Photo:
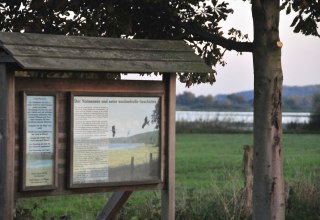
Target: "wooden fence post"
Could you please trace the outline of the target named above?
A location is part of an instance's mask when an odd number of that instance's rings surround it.
[[[131,179],[133,179],[134,173],[134,166],[135,166],[134,162],[134,158],[132,155],[131,160],[131,167],[130,165],[131,169],[131,173],[130,171]]]
[[[244,206],[246,215],[249,216],[252,214],[252,200],[253,180],[253,146],[247,145],[244,146],[243,165],[243,171],[245,180],[244,183],[244,194],[245,202]]]
[[[153,156],[151,152],[149,155],[149,174],[152,175],[153,160]]]
[[[153,158],[153,156],[151,152],[149,155],[149,162],[151,165]]]

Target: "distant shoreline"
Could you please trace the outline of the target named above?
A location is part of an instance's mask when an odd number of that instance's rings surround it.
[[[235,123],[241,122],[242,123],[253,123],[253,112],[237,111],[223,111],[225,112],[219,111],[176,111],[176,121],[186,121],[190,122],[195,121],[217,121]],[[294,123],[306,124],[309,123],[310,113],[308,112],[283,112],[282,120],[283,124]]]

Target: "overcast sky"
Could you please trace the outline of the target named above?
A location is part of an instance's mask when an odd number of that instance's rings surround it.
[[[295,34],[290,26],[292,18],[282,13],[280,23],[280,39],[283,43],[282,52],[282,63],[284,79],[284,85],[298,85],[320,84],[320,38],[308,36],[304,36],[300,34]],[[181,94],[184,91],[189,91],[197,95],[206,95],[210,94],[213,95],[225,93],[229,93],[253,89],[253,66],[251,53],[244,53],[243,55],[239,55],[235,52],[228,52],[225,57],[227,64],[225,67],[217,67],[218,76],[216,76],[217,82],[211,86],[202,84],[194,86],[188,89],[181,83],[177,83],[177,94]],[[229,2],[234,9],[234,14],[230,16],[223,26],[229,28],[234,27],[248,33],[252,42],[253,38],[253,28],[250,4],[239,0],[233,0]]]

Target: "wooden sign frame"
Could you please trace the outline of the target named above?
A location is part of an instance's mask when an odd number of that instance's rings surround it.
[[[22,123],[21,130],[22,149],[20,157],[22,160],[21,173],[20,171],[21,181],[21,191],[46,190],[52,190],[57,188],[57,153],[56,149],[57,139],[57,127],[58,109],[57,94],[50,92],[21,92],[21,115]],[[51,109],[47,106],[52,101]],[[31,100],[32,97],[35,100]]]
[[[166,186],[168,167],[168,140],[175,136],[171,133],[167,133],[168,130],[169,108],[172,115],[171,107],[168,104],[169,99],[167,80],[160,81],[130,80],[103,81],[88,79],[74,80],[57,78],[51,79],[20,77],[15,78],[15,93],[17,110],[15,114],[16,122],[15,131],[18,135],[15,150],[19,156],[15,158],[16,167],[15,172],[16,177],[15,180],[16,197],[53,196],[88,193],[98,192],[121,191],[132,191],[149,189],[164,190]],[[160,99],[161,114],[160,121],[161,126],[159,135],[160,137],[161,150],[158,162],[159,162],[160,178],[150,180],[137,178],[132,181],[117,182],[117,181],[98,184],[75,184],[71,185],[70,170],[71,172],[71,147],[72,142],[71,137],[72,133],[71,128],[71,108],[71,94],[76,95],[82,95],[120,97],[147,97],[149,98],[156,97]],[[21,184],[22,179],[23,155],[22,151],[23,127],[23,103],[21,93],[43,95],[52,94],[56,94],[57,110],[58,115],[56,123],[57,129],[56,158],[57,188],[51,189],[47,189],[35,188],[31,190],[23,190]],[[172,120],[169,127],[174,127],[176,120]],[[139,127],[144,119],[143,117],[139,123]]]
[[[15,213],[15,200],[23,197],[66,195],[81,193],[116,191],[97,219],[113,219],[132,191],[150,189],[156,189],[161,190],[162,219],[175,219],[175,141],[176,73],[213,73],[211,67],[206,65],[184,41],[151,40],[136,40],[116,39],[97,37],[76,37],[57,35],[17,33],[10,33],[0,32],[0,164],[0,220],[14,219]],[[138,183],[130,182],[126,185],[101,186],[81,188],[70,188],[67,182],[68,176],[68,165],[70,157],[69,128],[68,128],[70,108],[67,104],[67,94],[71,92],[103,92],[137,94],[147,95],[159,92],[161,96],[162,108],[161,117],[161,183]],[[55,122],[55,149],[56,153],[55,164],[56,177],[53,186],[30,187],[26,184],[21,184],[26,158],[22,159],[26,151],[25,127],[19,132],[21,124],[25,117],[20,109],[26,104],[18,100],[20,91],[30,94],[34,92],[38,95],[52,92],[56,93],[56,114],[60,113]],[[121,82],[114,80],[114,73],[117,75],[121,73],[163,73],[161,82],[156,81],[143,83],[125,80]],[[16,75],[14,71],[23,71],[22,75]],[[26,45],[30,46],[29,50],[24,49]],[[66,73],[68,77],[61,77]],[[87,78],[85,73],[90,73]]]
[[[70,141],[69,188],[77,188],[119,186],[129,186],[153,184],[159,184],[163,182],[164,165],[161,163],[163,157],[164,141],[162,137],[162,133],[164,125],[163,118],[164,94],[160,94],[118,93],[95,93],[86,92],[82,93],[70,93]],[[152,121],[151,118],[154,110],[159,111],[157,121]],[[158,123],[158,129],[152,129],[152,123]],[[128,157],[126,151],[131,152],[135,156]],[[109,149],[111,146],[118,147],[118,150]],[[154,152],[157,156],[156,161],[152,154]],[[149,152],[141,152],[141,148],[145,150]],[[141,157],[147,158],[147,160],[141,160]],[[153,148],[158,144],[158,149]],[[121,160],[115,158],[121,156]],[[138,165],[135,158],[138,158]],[[126,162],[122,160],[126,157]],[[120,137],[117,136],[121,132]],[[137,127],[137,124],[142,127]],[[120,144],[122,149],[119,149]],[[149,132],[146,133],[147,128]],[[76,137],[78,133],[79,138]]]

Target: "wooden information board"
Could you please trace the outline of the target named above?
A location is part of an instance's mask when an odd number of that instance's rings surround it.
[[[141,188],[160,189],[164,186],[165,160],[165,143],[166,135],[164,131],[166,111],[164,107],[165,97],[165,84],[161,81],[150,82],[146,81],[116,81],[80,80],[21,78],[16,78],[17,121],[16,132],[20,134],[16,149],[22,159],[23,163],[16,162],[20,167],[16,181],[18,189],[17,197],[25,197],[43,195],[61,195],[91,192],[100,192],[127,189],[135,190]]]

